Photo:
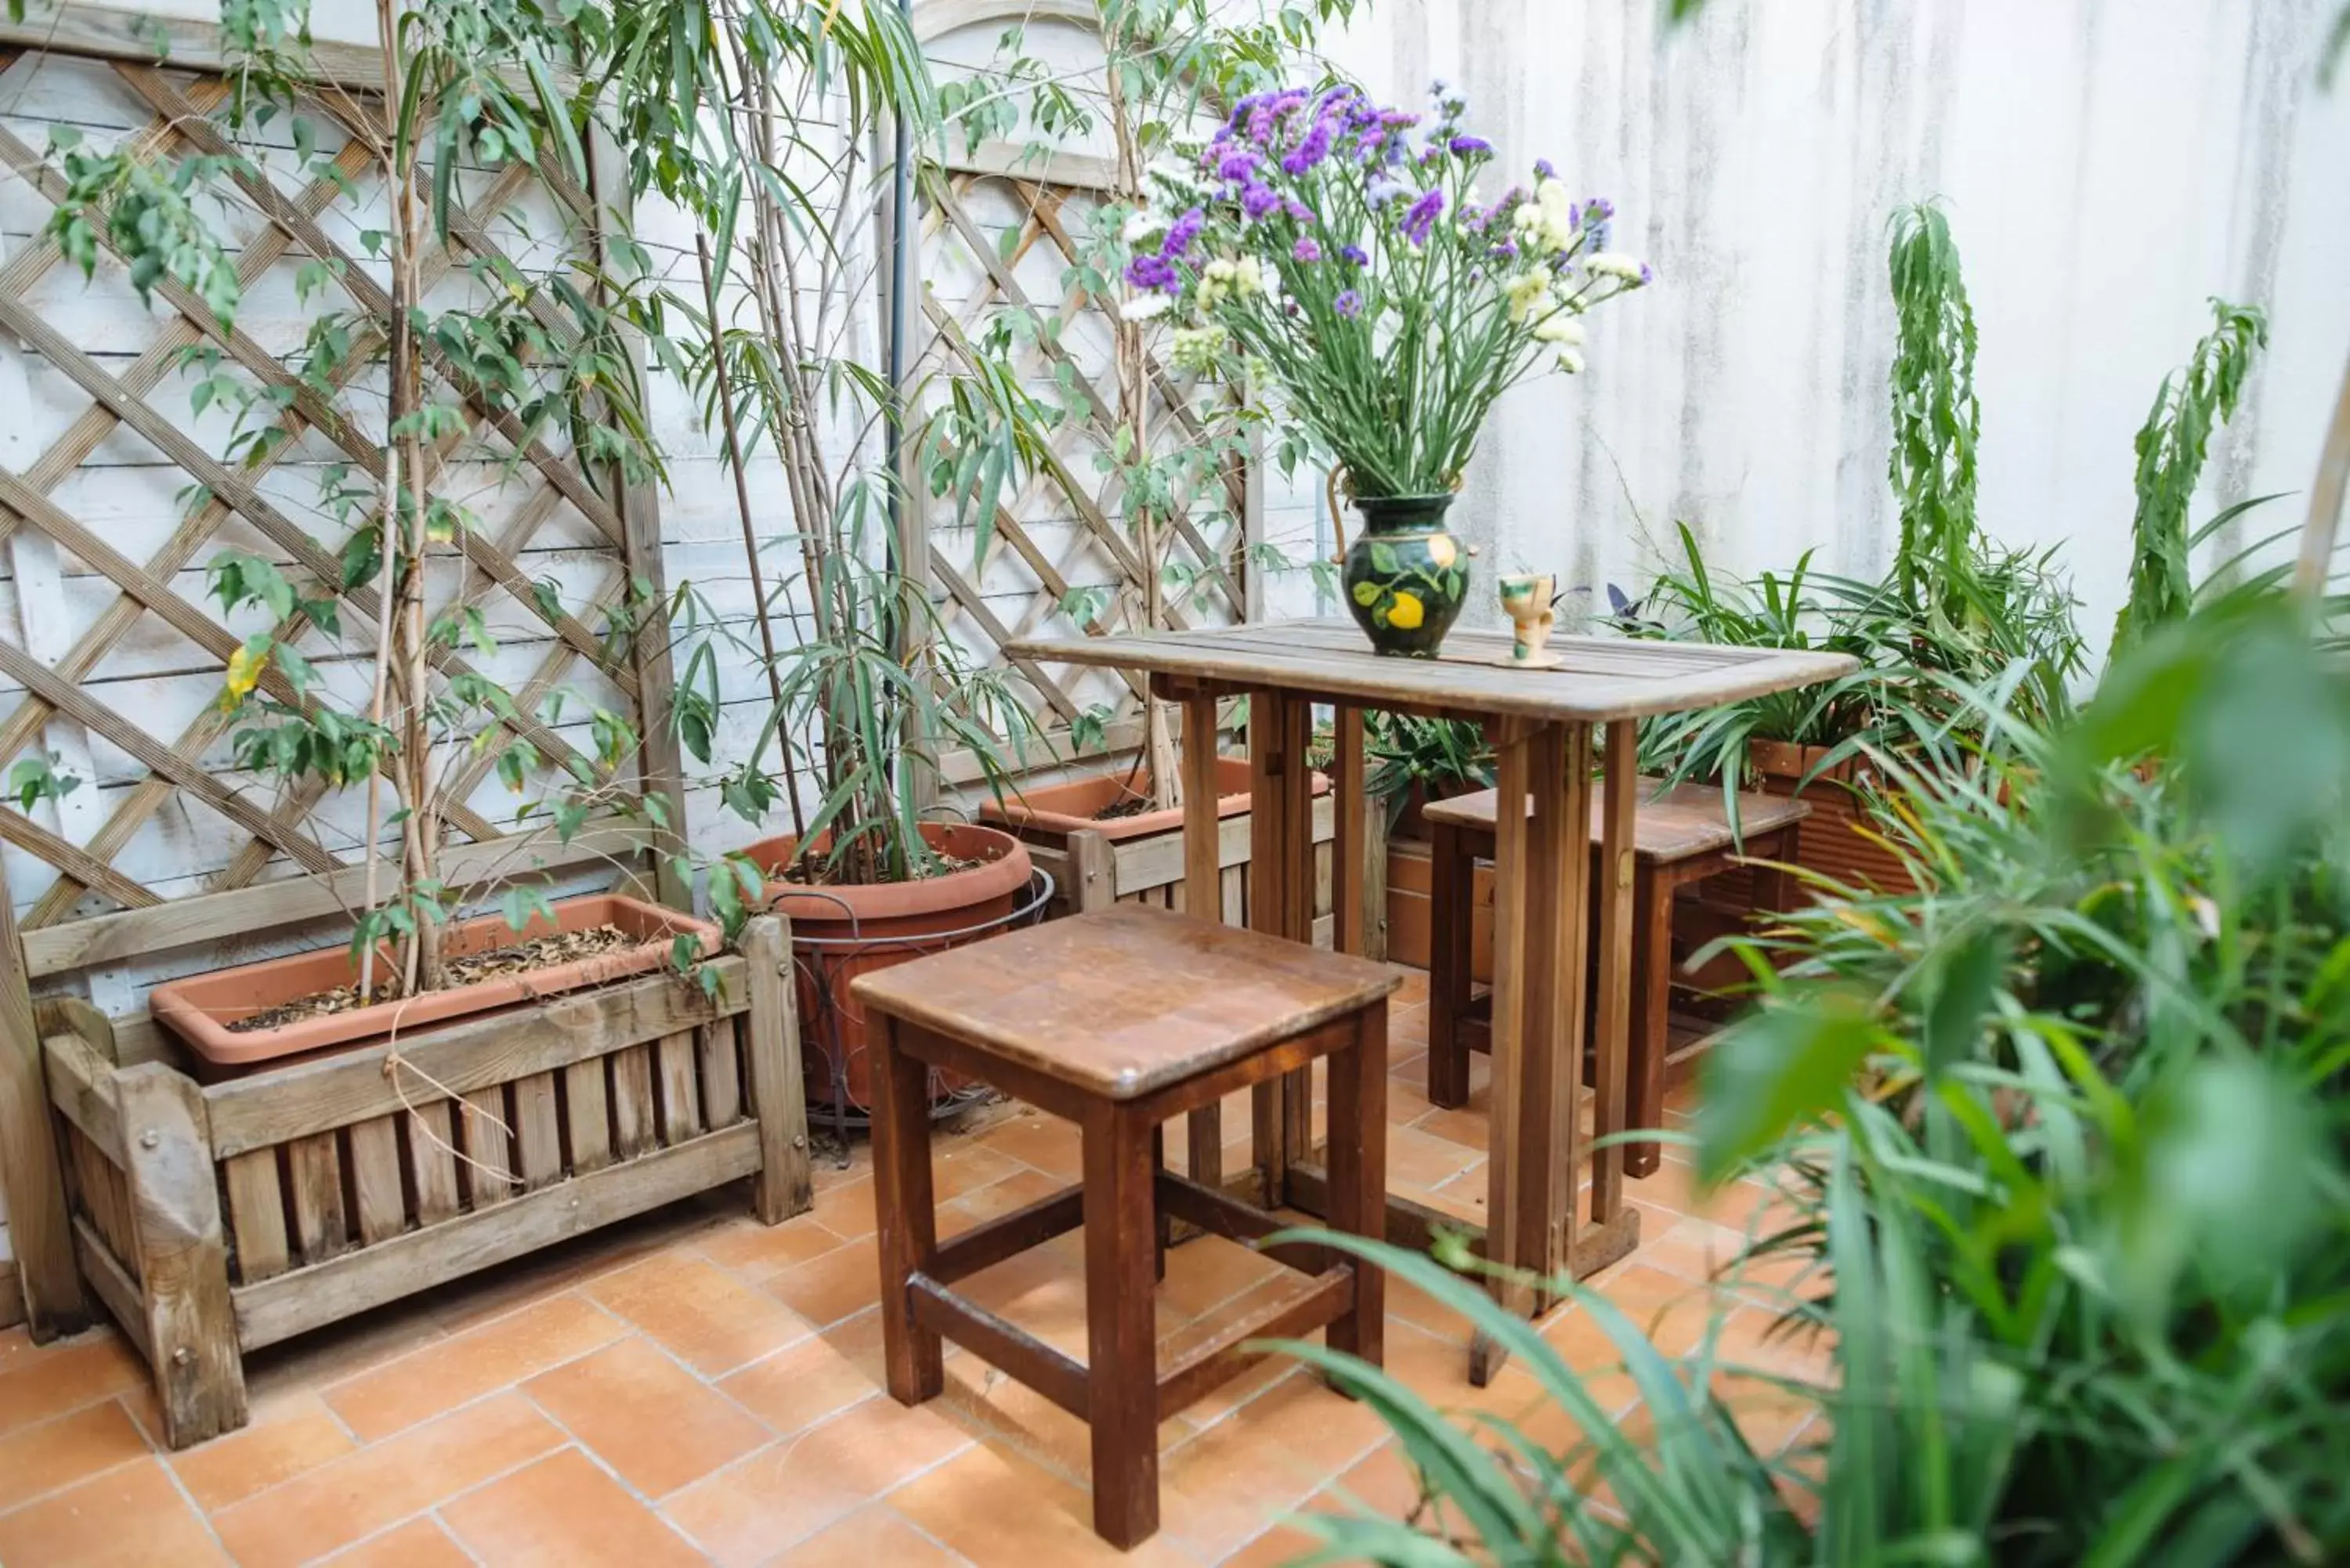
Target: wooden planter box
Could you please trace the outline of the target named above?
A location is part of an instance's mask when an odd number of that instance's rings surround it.
[[[1035,864],[1052,876],[1055,884],[1051,913],[1057,916],[1102,907],[1112,902],[1141,902],[1182,912],[1188,910],[1182,835],[1179,829],[1116,842],[1096,830],[1070,832],[1059,848],[1030,839],[1030,853]],[[1312,830],[1315,846],[1314,945],[1330,949],[1335,940],[1333,857],[1336,834],[1335,803],[1325,792],[1312,801]],[[1222,909],[1211,913],[1230,924],[1245,925],[1252,816],[1244,813],[1221,819]]]
[[[687,1196],[752,1175],[759,1217],[775,1223],[810,1203],[806,1127],[784,922],[765,917],[746,930],[742,950],[710,961],[721,983],[715,997],[673,974],[653,974],[203,1085],[166,1054],[170,1044],[149,1020],[110,1022],[85,1002],[43,1002],[37,1010],[48,1096],[55,1112],[73,1248],[87,1282],[154,1369],[169,1445],[177,1449],[241,1426],[246,1417],[242,1354]]]
[[[1813,808],[1798,832],[1797,863],[1849,887],[1898,894],[1916,891],[1916,885],[1902,859],[1873,836],[1859,759],[1850,759],[1803,785],[1802,782],[1827,749],[1755,740],[1748,752],[1762,791],[1783,798],[1801,798]],[[1747,889],[1740,886],[1733,896],[1742,896]]]

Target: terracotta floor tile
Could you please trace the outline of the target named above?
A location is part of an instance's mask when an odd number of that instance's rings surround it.
[[[1231,1553],[1262,1532],[1269,1519],[1303,1502],[1367,1453],[1388,1431],[1374,1412],[1333,1392],[1317,1378],[1287,1377],[1243,1408],[1238,1417],[1216,1424],[1174,1451],[1162,1467],[1162,1524],[1169,1536],[1211,1560]]]
[[[772,1436],[759,1421],[684,1369],[645,1337],[633,1336],[525,1384],[523,1391],[635,1489],[651,1497],[661,1497],[757,1449]]]
[[[877,1335],[874,1366],[860,1366],[828,1338],[810,1338],[730,1375],[718,1386],[723,1392],[780,1435],[787,1437],[881,1392]]]
[[[671,1497],[662,1506],[667,1517],[723,1565],[756,1563],[821,1530],[972,1444],[972,1438],[943,1414],[930,1407],[907,1409],[886,1398],[872,1398],[791,1438],[786,1438]]]
[[[884,1504],[870,1504],[775,1558],[770,1568],[963,1568],[968,1560],[937,1543]]]
[[[35,1568],[151,1568],[158,1563],[178,1568],[229,1568],[230,1558],[175,1488],[161,1462],[151,1458],[116,1469],[0,1517],[0,1562]]]
[[[486,1394],[606,1345],[629,1332],[625,1324],[590,1301],[570,1293],[532,1303],[467,1333],[437,1343],[328,1389],[325,1400],[363,1442],[378,1440]]]
[[[1293,1522],[1276,1522],[1268,1530],[1222,1561],[1223,1568],[1284,1568],[1306,1559],[1324,1547],[1323,1541]]]
[[[1019,1114],[986,1130],[977,1140],[993,1151],[1036,1169],[1071,1180],[1078,1179],[1082,1168],[1080,1137],[1074,1123],[1024,1106]]]
[[[1091,1469],[1091,1433],[1088,1425],[978,1356],[966,1356],[948,1369],[938,1408],[961,1418],[975,1434],[996,1439],[1070,1481],[1083,1483]],[[1180,1415],[1160,1423],[1159,1442],[1162,1453],[1191,1434],[1194,1428]]]
[[[18,1362],[31,1359],[42,1353],[32,1342],[28,1330],[20,1324],[16,1326],[0,1330],[0,1376],[13,1370]]]
[[[869,1235],[809,1262],[780,1272],[764,1282],[763,1289],[811,1326],[822,1328],[879,1303],[879,1293],[878,1243]]]
[[[247,1397],[256,1405],[278,1398],[315,1396],[317,1391],[448,1337],[432,1307],[429,1296],[320,1328],[246,1357]]]
[[[0,1376],[0,1434],[10,1433],[150,1383],[150,1376],[138,1353],[112,1330],[99,1330],[68,1342],[34,1347],[10,1358]]]
[[[1169,1250],[1167,1278],[1159,1284],[1159,1295],[1171,1309],[1188,1318],[1211,1311],[1265,1281],[1295,1272],[1263,1254],[1216,1235],[1196,1238]]]
[[[891,1495],[890,1507],[980,1568],[1078,1568],[1126,1564],[1135,1568],[1197,1568],[1197,1562],[1163,1533],[1122,1554],[1092,1533],[1090,1494],[999,1446],[977,1447],[916,1479]]]
[[[0,1511],[13,1509],[40,1496],[85,1480],[115,1467],[150,1455],[150,1446],[119,1399],[90,1407],[35,1427],[25,1428],[0,1442]]]
[[[872,1235],[876,1228],[876,1192],[872,1179],[868,1176],[817,1192],[808,1217],[849,1241]]]
[[[845,1245],[847,1239],[827,1229],[811,1215],[805,1214],[771,1228],[750,1220],[713,1229],[698,1239],[695,1247],[702,1256],[750,1280],[760,1281],[785,1268],[807,1262]]]
[[[703,1375],[715,1377],[808,1335],[810,1325],[771,1296],[696,1257],[659,1257],[595,1282],[587,1289],[597,1301],[639,1326],[681,1359]]]
[[[1468,1106],[1456,1108],[1432,1108],[1410,1125],[1418,1131],[1482,1154],[1490,1151],[1490,1123],[1485,1094],[1473,1092]]]
[[[637,1501],[584,1455],[566,1449],[442,1506],[438,1512],[454,1536],[487,1568],[694,1568],[705,1560],[647,1505]]]
[[[748,1206],[740,1188],[693,1195],[651,1211],[571,1239],[443,1287],[430,1297],[434,1323],[451,1334],[460,1334],[503,1316],[524,1304],[588,1282],[651,1257],[691,1247],[697,1240],[747,1214]]]
[[[1482,1162],[1482,1153],[1413,1127],[1390,1128],[1387,1153],[1388,1185],[1409,1183],[1435,1189]]]
[[[939,1203],[937,1223],[940,1237],[948,1238],[978,1224],[1056,1195],[1071,1184],[1068,1179],[1021,1166],[1003,1179],[974,1189],[951,1200]]]
[[[519,1395],[503,1393],[342,1458],[213,1514],[214,1526],[244,1568],[286,1568],[344,1546],[562,1445],[564,1436]]]
[[[276,1401],[275,1409],[256,1413],[253,1424],[239,1431],[170,1457],[170,1463],[199,1506],[213,1511],[344,1456],[359,1446],[322,1399],[310,1396]]]
[[[324,1561],[322,1568],[479,1568],[473,1557],[458,1545],[439,1521],[427,1516],[403,1524]]]

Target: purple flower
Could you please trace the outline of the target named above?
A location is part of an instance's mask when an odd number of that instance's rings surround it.
[[[1335,118],[1326,115],[1317,119],[1298,145],[1282,159],[1281,166],[1284,171],[1293,177],[1302,176],[1328,158],[1336,129]]]
[[[1310,222],[1313,216],[1312,211],[1302,202],[1295,198],[1290,198],[1285,202],[1284,209],[1286,215],[1295,222],[1303,223]]]
[[[1170,228],[1162,243],[1159,253],[1162,257],[1171,262],[1184,257],[1204,227],[1205,216],[1201,208],[1194,207],[1179,217]]]
[[[1431,190],[1420,197],[1408,212],[1401,224],[1402,233],[1416,246],[1424,246],[1430,237],[1435,223],[1445,209],[1445,196],[1441,190]]]
[[[1534,172],[1541,179],[1552,179],[1556,177],[1556,169],[1550,160],[1544,159],[1537,161],[1534,166]]]
[[[1606,198],[1595,196],[1586,202],[1586,212],[1595,221],[1605,221],[1613,217],[1615,210],[1611,202]]]
[[[1357,149],[1358,161],[1367,162],[1375,158],[1387,138],[1388,132],[1381,129],[1375,129],[1364,131],[1357,139]]]
[[[1519,248],[1514,238],[1506,238],[1492,247],[1491,254],[1498,260],[1514,260],[1519,254]]]
[[[1357,267],[1367,266],[1370,259],[1368,254],[1359,245],[1350,244],[1342,247],[1339,254],[1342,259]]]
[[[1127,281],[1136,288],[1152,292],[1173,292],[1179,285],[1179,275],[1173,263],[1163,256],[1146,254],[1133,257],[1126,272]]]
[[[1260,153],[1243,147],[1232,146],[1223,152],[1216,165],[1216,172],[1221,179],[1234,182],[1243,182],[1253,179],[1262,161]]]
[[[1318,244],[1311,236],[1304,236],[1297,240],[1293,249],[1293,255],[1297,262],[1308,264],[1318,263],[1323,259],[1323,253]]]
[[[1261,221],[1282,205],[1282,198],[1271,186],[1253,181],[1243,189],[1240,201],[1244,213],[1251,221]]]
[[[1409,193],[1410,187],[1394,179],[1383,175],[1371,180],[1366,189],[1366,202],[1374,210],[1378,210]]]
[[[1379,124],[1390,130],[1399,130],[1415,126],[1419,123],[1421,117],[1416,113],[1391,109],[1382,112],[1379,118]]]
[[[1357,289],[1347,289],[1336,296],[1334,305],[1337,314],[1342,317],[1352,318],[1359,317],[1365,308],[1362,294]]]
[[[1451,138],[1448,145],[1451,152],[1457,156],[1466,157],[1491,154],[1493,151],[1492,144],[1484,139],[1471,135],[1461,135]]]
[[[1652,265],[1643,262],[1640,272],[1640,283],[1644,286],[1653,283],[1654,275]]]

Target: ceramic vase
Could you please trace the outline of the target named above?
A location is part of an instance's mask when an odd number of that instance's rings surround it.
[[[1463,606],[1469,587],[1468,551],[1444,526],[1444,515],[1456,497],[1447,494],[1415,497],[1363,497],[1355,502],[1365,526],[1347,550],[1343,583],[1351,612],[1378,655],[1433,659]]]

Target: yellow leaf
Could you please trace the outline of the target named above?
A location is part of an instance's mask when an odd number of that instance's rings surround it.
[[[266,650],[257,651],[249,644],[238,648],[230,658],[225,673],[226,685],[221,705],[224,711],[234,710],[256,686],[267,661]]]

